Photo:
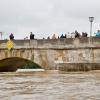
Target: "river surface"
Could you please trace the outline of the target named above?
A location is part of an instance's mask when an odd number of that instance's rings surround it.
[[[43,72],[23,72],[5,73],[0,73],[0,100],[100,100],[100,71],[86,72],[76,72],[66,73],[55,71],[45,71]]]

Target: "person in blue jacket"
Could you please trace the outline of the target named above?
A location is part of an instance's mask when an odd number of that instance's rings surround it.
[[[100,30],[98,30],[96,34],[96,36],[100,36]]]

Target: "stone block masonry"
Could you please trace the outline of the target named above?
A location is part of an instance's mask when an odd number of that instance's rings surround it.
[[[32,40],[14,40],[14,48],[10,52],[6,47],[7,40],[1,40],[0,43],[0,60],[7,58],[14,57],[24,58],[25,59],[30,60],[38,64],[44,69],[49,70],[49,69],[52,70],[58,69],[56,70],[71,71],[84,71],[100,69],[100,37],[92,37],[90,43],[90,38],[85,37],[83,38],[77,38],[59,39],[50,39]]]

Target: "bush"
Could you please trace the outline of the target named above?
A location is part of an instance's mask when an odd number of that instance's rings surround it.
[[[32,62],[29,62],[25,64],[21,69],[37,69],[42,67],[37,64]]]

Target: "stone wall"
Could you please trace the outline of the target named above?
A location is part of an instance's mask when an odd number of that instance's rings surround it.
[[[98,68],[99,70],[100,64],[100,37],[92,37],[90,41],[90,38],[76,38],[60,39],[56,39],[32,40],[14,40],[14,47],[12,51],[7,50],[6,46],[7,40],[3,41],[0,41],[0,58],[1,60],[8,57],[19,57],[27,59],[33,61],[41,66],[45,69],[51,69],[68,70],[76,69],[77,70],[87,68],[87,70],[89,69],[93,69]]]

